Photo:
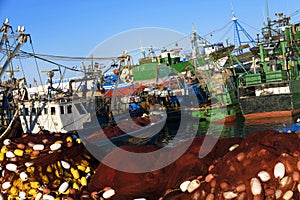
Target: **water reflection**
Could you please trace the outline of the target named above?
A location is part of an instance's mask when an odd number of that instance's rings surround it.
[[[280,129],[286,126],[290,126],[295,122],[290,118],[269,118],[257,120],[245,120],[240,112],[236,119],[233,123],[225,124],[211,124],[205,121],[200,121],[195,124],[187,124],[187,127],[185,129],[185,134],[181,133],[181,136],[178,141],[174,141],[173,139],[177,132],[180,122],[180,118],[176,119],[168,120],[164,128],[159,135],[158,142],[156,142],[160,145],[165,145],[174,146],[178,143],[192,137],[189,133],[193,132],[197,129],[197,135],[201,135],[206,134],[209,130],[209,134],[213,135],[221,132],[220,137],[239,137],[243,138],[247,136],[256,131],[271,130]]]

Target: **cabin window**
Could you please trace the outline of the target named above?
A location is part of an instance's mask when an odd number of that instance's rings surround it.
[[[37,109],[37,114],[40,115],[41,115],[42,110],[41,109],[39,106]]]
[[[48,113],[48,109],[46,108],[44,108],[44,114],[47,115]]]
[[[87,112],[84,107],[81,103],[77,104],[74,104],[76,108],[81,115],[84,114],[88,113]]]
[[[68,105],[67,108],[67,112],[68,114],[72,113],[72,105]]]
[[[50,110],[51,108],[50,112],[51,110],[51,115],[55,115],[56,111],[55,113],[55,107],[51,107]]]
[[[64,114],[64,106],[60,106],[60,113],[63,114]]]
[[[27,115],[29,115],[29,109],[27,108],[24,109],[24,114]]]

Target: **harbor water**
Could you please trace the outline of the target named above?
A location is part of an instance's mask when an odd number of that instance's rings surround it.
[[[206,121],[200,121],[196,123],[191,124],[185,129],[185,133],[179,133],[183,137],[179,137],[179,141],[174,140],[175,135],[179,134],[178,130],[180,123],[180,118],[175,118],[171,120],[168,120],[164,127],[159,134],[157,142],[158,145],[169,145],[173,146],[177,144],[174,143],[179,143],[191,137],[190,133],[195,133],[196,130],[197,135],[202,135],[207,134],[216,135],[219,137],[237,137],[244,138],[253,133],[258,131],[271,130],[281,129],[285,127],[290,126],[295,122],[290,118],[267,118],[256,120],[245,120],[241,113],[238,113],[235,121],[231,123],[220,124],[216,123],[210,123]]]

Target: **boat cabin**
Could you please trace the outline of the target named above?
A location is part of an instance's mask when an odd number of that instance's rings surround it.
[[[75,101],[70,99],[66,99],[62,98],[64,99],[46,100],[24,101],[19,103],[20,117],[22,128],[25,133],[37,133],[42,130],[47,130],[51,132],[60,132],[65,133],[76,130],[83,129],[83,125],[91,120],[90,113],[88,113],[85,107],[81,101]]]

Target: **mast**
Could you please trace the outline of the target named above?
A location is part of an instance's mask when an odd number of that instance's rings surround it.
[[[266,7],[267,17],[267,21],[268,35],[270,38],[272,36],[271,29],[271,21],[269,11],[268,0],[266,0]]]

